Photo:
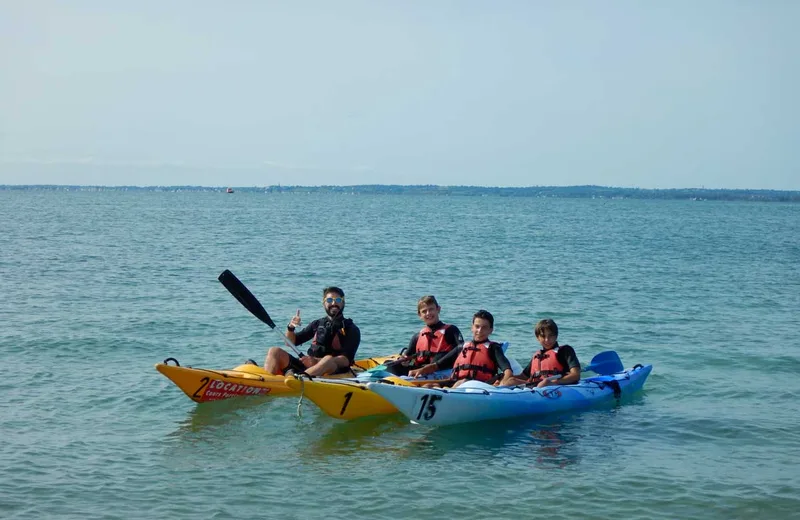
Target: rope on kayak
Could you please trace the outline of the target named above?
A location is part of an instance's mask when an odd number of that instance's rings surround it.
[[[618,381],[614,380],[607,382],[607,384],[612,388],[615,399],[619,399],[621,395],[621,388]]]
[[[301,384],[301,388],[300,397],[297,406],[297,415],[298,417],[302,417],[302,409],[301,409],[304,396],[304,378],[300,377],[298,378]]]
[[[615,379],[608,381],[592,380],[584,381],[596,385],[598,389],[603,390],[607,388],[611,389],[615,398],[619,399],[621,395],[621,388],[618,381]]]

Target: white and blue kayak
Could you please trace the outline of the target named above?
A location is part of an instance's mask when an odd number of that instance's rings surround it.
[[[624,395],[631,394],[641,389],[652,369],[652,365],[636,365],[635,367],[612,374],[587,378],[574,385],[557,385],[540,388],[531,388],[523,386],[507,387],[497,387],[476,381],[469,381],[456,388],[425,388],[396,385],[381,382],[369,383],[367,388],[383,397],[392,404],[413,423],[437,426],[479,421],[539,415],[584,409],[600,403],[612,402]]]

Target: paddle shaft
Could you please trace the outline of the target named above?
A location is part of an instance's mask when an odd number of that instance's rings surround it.
[[[292,342],[281,332],[276,328],[271,329],[273,330],[279,334],[283,340],[285,344],[291,348],[298,356],[303,358],[304,354],[300,352]]]

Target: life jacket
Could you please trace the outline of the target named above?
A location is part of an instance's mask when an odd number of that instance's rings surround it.
[[[340,336],[346,336],[346,329],[352,320],[348,319],[344,319],[341,328],[335,331],[330,329],[330,320],[326,320],[324,324],[319,326],[312,340],[312,348],[317,347],[321,347],[323,351],[323,355],[339,355],[342,351]],[[333,336],[331,340],[329,336]]]
[[[552,349],[548,350],[543,349],[534,354],[531,361],[531,376],[528,380],[533,383],[538,383],[550,376],[565,374],[565,368],[560,362],[557,357],[558,345]]]
[[[420,367],[430,363],[432,359],[436,354],[443,353],[450,351],[454,347],[445,341],[445,332],[451,325],[446,324],[437,330],[433,330],[427,326],[422,328],[419,333],[415,348],[416,356],[414,360],[414,365]]]
[[[491,355],[490,346],[493,342],[487,340],[486,342],[476,345],[471,341],[464,344],[461,352],[455,361],[452,374],[452,378],[456,380],[465,379],[471,379],[486,382],[493,378],[496,374],[497,370],[497,366]]]

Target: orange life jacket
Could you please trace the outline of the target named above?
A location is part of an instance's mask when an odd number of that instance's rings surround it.
[[[549,350],[543,349],[533,355],[530,366],[531,368],[531,376],[528,380],[533,383],[538,383],[550,376],[565,374],[565,368],[560,362],[557,357],[558,346],[554,348]]]
[[[464,344],[462,350],[454,364],[452,375],[453,379],[472,379],[484,382],[488,381],[496,375],[497,370],[497,366],[491,355],[490,346],[492,342],[487,340],[486,342],[476,345],[471,341]]]
[[[338,355],[342,350],[340,339],[339,340],[340,335],[344,336],[346,324],[343,322],[342,328],[328,333],[333,334],[333,338],[330,342],[330,346],[320,345],[323,347],[325,354]],[[317,330],[312,340],[312,346],[315,347],[321,344],[318,341],[319,339],[321,325]]]
[[[420,331],[415,347],[416,356],[415,359],[415,366],[423,366],[429,363],[436,354],[443,353],[450,351],[454,347],[445,341],[445,331],[452,325],[446,325],[434,331],[429,327],[423,327]]]

